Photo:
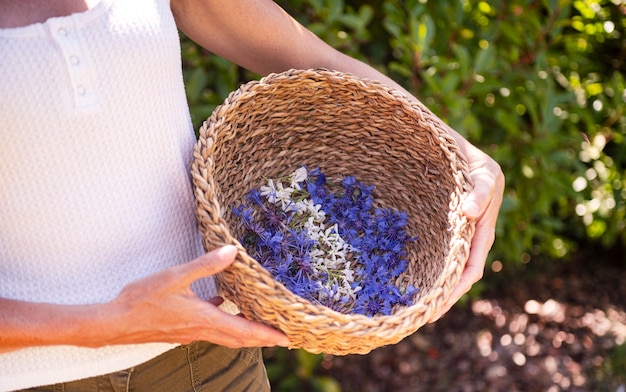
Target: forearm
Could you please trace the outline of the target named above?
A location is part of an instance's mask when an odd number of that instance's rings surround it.
[[[72,345],[88,347],[95,347],[107,344],[115,333],[113,315],[108,306],[104,304],[84,305],[61,305],[20,301],[0,298],[0,353],[34,346],[57,345]]]
[[[157,342],[186,344],[196,340],[202,340],[233,348],[270,346],[277,345],[285,346],[289,344],[285,335],[269,327],[222,311],[217,307],[221,301],[219,297],[206,301],[196,296],[189,286],[196,280],[212,276],[232,263],[238,250],[233,245],[219,248],[185,264],[175,266],[132,282],[125,286],[117,297],[107,303],[87,305],[59,305],[18,301],[0,298],[0,353],[28,347],[50,345],[71,345],[87,347],[99,347],[107,345]]]
[[[242,0],[230,2],[215,0],[172,0],[171,5],[177,25],[186,35],[206,49],[262,76],[272,72],[280,72],[288,69],[323,68],[351,72],[361,76],[380,80],[387,84],[400,88],[394,81],[364,63],[342,53],[329,45],[303,26],[271,0]]]

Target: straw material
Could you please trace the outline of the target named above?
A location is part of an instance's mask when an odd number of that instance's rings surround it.
[[[281,330],[289,337],[293,348],[302,348],[314,353],[323,352],[337,355],[364,354],[378,347],[398,342],[424,325],[442,306],[458,282],[467,260],[475,225],[460,213],[460,204],[472,188],[466,161],[441,121],[423,106],[400,93],[377,82],[361,79],[349,74],[324,70],[291,70],[248,83],[231,93],[201,127],[192,165],[199,228],[207,251],[226,244],[235,244],[240,251],[234,263],[217,276],[221,294],[235,303],[246,318],[259,321]],[[231,211],[251,189],[260,187],[267,178],[279,178],[289,174],[303,165],[310,169],[319,168],[333,181],[351,175],[361,182],[375,185],[376,206],[405,211],[409,214],[408,235],[420,237],[418,241],[408,244],[409,266],[397,283],[403,288],[410,284],[420,289],[413,306],[395,307],[390,316],[346,315],[312,303],[292,293],[270,275],[237,241],[244,229]]]

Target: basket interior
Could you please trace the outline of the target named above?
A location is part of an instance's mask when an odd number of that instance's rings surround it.
[[[402,287],[411,284],[421,289],[418,298],[430,290],[443,270],[450,244],[449,215],[451,194],[457,191],[450,164],[440,146],[440,142],[432,125],[420,118],[405,104],[375,90],[360,89],[356,86],[337,86],[306,80],[295,83],[287,82],[255,86],[253,92],[237,97],[237,102],[220,124],[211,158],[215,165],[213,175],[223,216],[233,237],[240,238],[244,229],[232,212],[232,207],[239,205],[250,189],[259,187],[269,178],[284,177],[303,165],[310,169],[319,168],[332,180],[349,175],[364,183],[375,185],[376,205],[405,211],[409,214],[408,235],[420,237],[418,241],[407,246],[410,264],[398,283]]]

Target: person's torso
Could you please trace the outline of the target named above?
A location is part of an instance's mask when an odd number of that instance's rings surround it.
[[[195,140],[183,86],[178,32],[167,0],[101,0],[98,4],[83,12],[48,19],[44,22],[0,30],[0,297],[65,304],[93,303],[111,300],[129,282],[164,268],[189,261],[203,253],[195,221],[193,194],[188,172]],[[169,349],[172,344],[113,346],[94,349],[65,346],[38,347],[0,354],[0,391],[53,383],[116,371],[145,361]],[[208,279],[194,288],[205,298],[215,294],[214,281]]]

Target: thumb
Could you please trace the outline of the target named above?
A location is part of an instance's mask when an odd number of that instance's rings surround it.
[[[488,207],[494,197],[494,194],[497,186],[496,179],[494,179],[490,172],[483,168],[477,170],[471,175],[474,182],[474,188],[463,202],[462,207],[463,212],[469,219],[476,219],[480,218]]]
[[[176,267],[180,275],[179,282],[184,285],[187,286],[199,279],[211,276],[223,270],[232,264],[238,252],[236,247],[232,245],[227,245],[211,251],[185,264]]]

